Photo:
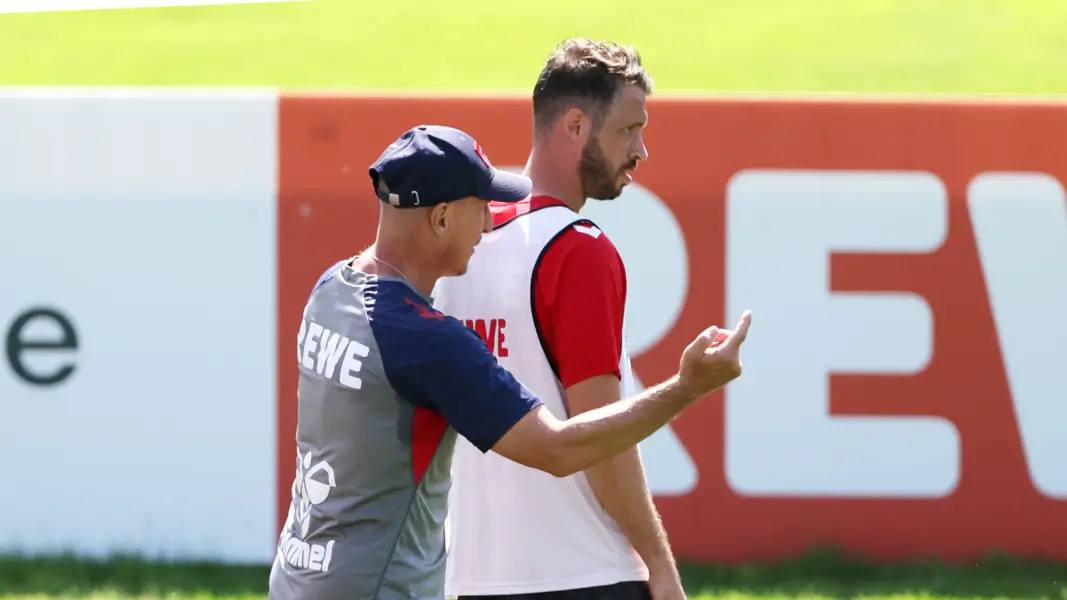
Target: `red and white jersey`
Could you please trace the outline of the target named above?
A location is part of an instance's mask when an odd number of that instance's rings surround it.
[[[483,237],[464,276],[441,279],[434,292],[434,307],[465,322],[482,336],[500,363],[543,401],[558,419],[568,418],[563,391],[574,384],[597,375],[613,374],[619,378],[623,398],[634,393],[635,387],[625,346],[623,320],[626,292],[625,270],[617,250],[601,230],[556,199],[540,195],[517,204],[492,205],[495,229]],[[449,500],[450,534],[446,589],[448,595],[503,595],[556,591],[648,579],[647,569],[617,525],[597,501],[583,472],[562,479],[518,464],[492,452],[484,454],[460,438],[452,463],[453,485]]]

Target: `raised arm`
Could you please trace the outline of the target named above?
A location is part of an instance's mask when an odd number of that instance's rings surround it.
[[[686,348],[682,356],[678,374],[638,395],[575,416],[565,421],[558,420],[542,406],[526,415],[493,445],[493,451],[522,464],[562,477],[572,474],[609,458],[637,444],[668,423],[701,397],[724,386],[741,375],[740,347],[746,338],[751,321],[751,313],[745,312],[734,331],[720,333],[715,326],[705,331]]]
[[[553,417],[540,401],[497,362],[479,336],[451,317],[405,319],[399,324],[395,335],[384,336],[379,343],[390,384],[408,401],[440,412],[452,427],[483,452],[493,450],[514,461],[559,476],[569,475],[616,455],[642,441],[704,395],[729,383],[742,374],[739,350],[746,337],[752,316],[746,311],[735,330],[721,333],[715,326],[704,331],[683,351],[678,374],[638,395],[561,421]]]

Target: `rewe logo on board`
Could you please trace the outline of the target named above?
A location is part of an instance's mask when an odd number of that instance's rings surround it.
[[[641,444],[648,479],[677,555],[696,560],[739,561],[792,557],[815,544],[878,559],[928,557],[976,560],[990,551],[1067,558],[1067,540],[1047,533],[1067,528],[1067,423],[1063,304],[1067,303],[1067,169],[1054,141],[1067,138],[1067,107],[1061,103],[708,100],[656,102],[648,140],[657,153],[616,202],[591,202],[582,210],[617,246],[627,269],[626,340],[636,378],[652,384],[677,370],[678,352],[711,323],[730,323],[745,308],[753,309],[757,326],[745,349],[745,376],[716,397],[706,399]],[[381,152],[378,144],[409,125],[412,112],[468,130],[506,166],[528,157],[528,133],[497,123],[528,123],[528,102],[493,101],[493,123],[485,123],[487,101],[474,98],[449,102],[354,98],[341,102],[302,98],[281,103],[279,224],[279,314],[296,317],[320,265],[348,251],[347,239],[373,239],[377,216],[372,194],[360,204],[342,202],[351,180],[331,165]],[[279,421],[290,432],[297,422],[290,397],[280,394]],[[344,134],[323,141],[307,134],[325,124]],[[291,442],[279,439],[280,463],[288,475]],[[279,389],[293,389],[297,374],[280,372]],[[279,521],[284,520],[289,490],[279,489]],[[320,219],[301,217],[306,203]]]
[[[260,4],[286,2],[302,2],[311,0],[5,0],[0,2],[0,13],[56,12],[67,11],[169,7],[219,5],[250,4]]]

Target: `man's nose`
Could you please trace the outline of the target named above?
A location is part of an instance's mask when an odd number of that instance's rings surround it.
[[[645,144],[642,139],[637,143],[637,148],[632,157],[634,160],[641,161],[648,159],[648,152]]]

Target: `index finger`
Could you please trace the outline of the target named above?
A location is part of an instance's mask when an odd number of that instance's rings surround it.
[[[722,344],[724,346],[737,346],[746,340],[751,321],[752,314],[751,310],[746,310],[740,318],[738,324],[734,330]]]

